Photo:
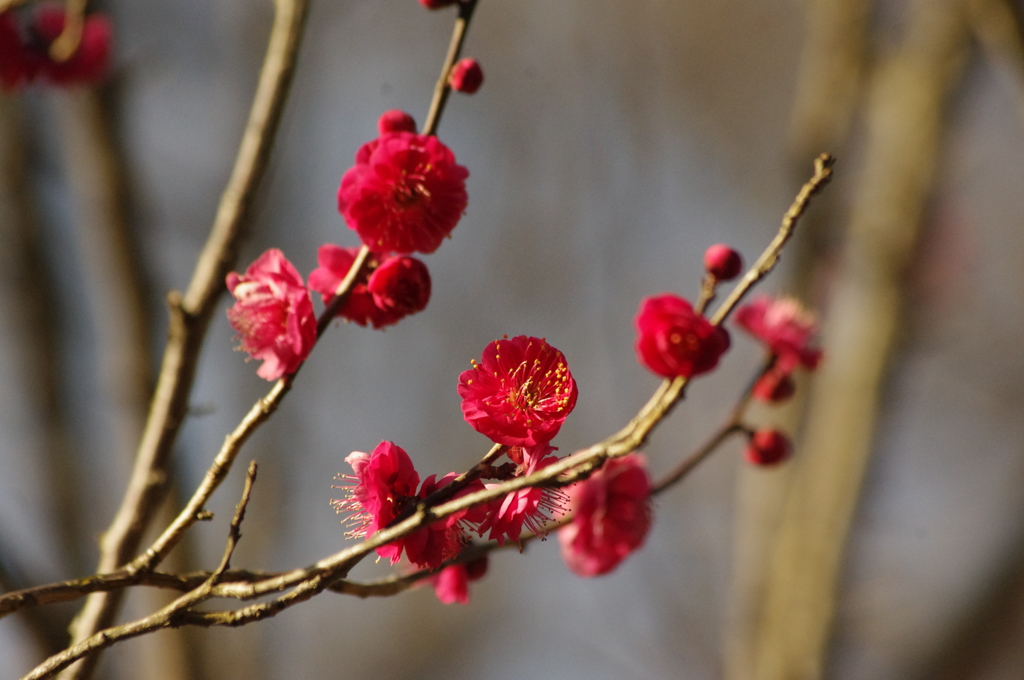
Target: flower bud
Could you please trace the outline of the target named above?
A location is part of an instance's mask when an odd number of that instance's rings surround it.
[[[781,403],[792,397],[796,389],[796,385],[791,373],[785,373],[772,369],[761,376],[755,384],[752,390],[752,394],[757,400],[773,403]]]
[[[704,264],[707,272],[720,281],[728,281],[738,276],[742,269],[742,259],[738,252],[724,244],[715,244],[707,249],[704,256]]]
[[[485,553],[484,555],[465,564],[467,575],[469,581],[475,581],[480,579],[487,574],[489,563],[488,557]]]
[[[475,59],[465,58],[456,63],[453,68],[449,77],[449,83],[454,90],[467,94],[473,94],[479,89],[483,82],[484,76],[481,68],[479,64]]]
[[[393,132],[406,132],[417,133],[417,128],[416,123],[411,115],[403,111],[396,109],[385,111],[378,120],[378,130],[380,135]]]
[[[637,337],[635,349],[639,362],[656,375],[668,378],[681,377],[689,378],[713,370],[717,365],[720,357],[730,346],[729,334],[723,329],[715,326],[702,316],[695,313],[690,302],[673,294],[665,293],[661,295],[645,298],[634,321]]]
[[[426,265],[416,258],[403,256],[387,259],[371,274],[367,283],[367,289],[372,294],[375,305],[380,309],[394,316],[398,319],[423,310],[429,301],[431,290],[431,279]]]
[[[443,8],[457,3],[460,0],[419,0],[420,4],[426,8],[431,10]]]
[[[758,430],[751,436],[745,452],[745,457],[749,463],[758,466],[771,466],[780,463],[788,458],[791,452],[791,444],[788,438],[777,430]]]

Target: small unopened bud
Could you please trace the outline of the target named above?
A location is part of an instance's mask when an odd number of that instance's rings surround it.
[[[475,59],[469,58],[465,58],[456,63],[453,68],[449,77],[449,82],[452,88],[457,91],[468,94],[473,94],[479,89],[483,82],[484,78],[483,72],[479,64]]]
[[[401,256],[389,259],[371,274],[367,283],[367,289],[372,295],[374,303],[378,308],[391,315],[395,315],[396,319],[421,311],[427,306],[431,293],[431,279],[426,265],[419,260],[408,256]]]
[[[742,259],[738,252],[724,244],[715,244],[707,249],[704,256],[704,263],[706,271],[720,281],[727,281],[736,277],[742,271]]]
[[[417,128],[416,123],[412,116],[398,109],[393,109],[385,112],[381,115],[378,121],[378,130],[381,135],[388,133],[399,132],[406,132],[417,133]]]
[[[475,581],[480,579],[487,573],[488,567],[488,557],[486,554],[481,557],[474,560],[470,561],[465,564],[468,581]]]
[[[757,380],[752,390],[752,394],[756,399],[767,402],[776,403],[784,402],[794,395],[796,388],[795,382],[790,373],[785,373],[775,370],[769,370]]]
[[[791,445],[789,439],[783,434],[776,430],[758,430],[751,436],[745,452],[745,457],[749,463],[758,466],[770,466],[775,465],[787,459],[791,452]]]

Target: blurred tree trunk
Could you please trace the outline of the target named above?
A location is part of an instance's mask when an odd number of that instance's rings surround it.
[[[75,205],[75,219],[87,281],[87,294],[94,300],[101,385],[110,408],[108,421],[127,473],[146,419],[155,363],[152,350],[155,344],[148,312],[148,285],[136,239],[130,224],[127,177],[113,131],[111,107],[95,89],[82,89],[56,94],[53,100],[57,114],[63,159]],[[143,639],[144,677],[162,680],[187,680],[191,675],[185,638],[179,630]],[[152,612],[168,603],[174,596],[153,590],[138,595],[142,608]],[[173,516],[173,509],[166,504],[161,513],[166,525]]]
[[[19,97],[0,95],[0,239],[5,245],[0,251],[0,267],[5,309],[9,310],[11,327],[18,333],[12,340],[21,370],[15,390],[24,397],[39,443],[33,456],[48,484],[47,503],[59,563],[67,569],[58,573],[77,575],[87,569],[83,553],[82,510],[77,463],[71,454],[67,415],[62,399],[59,323],[60,314],[53,278],[46,261],[44,237],[41,233],[30,186],[29,136],[25,107]],[[67,615],[58,609],[28,609],[22,616],[36,642],[36,653],[41,659],[63,648],[66,640],[63,629]],[[13,591],[29,585],[17,554],[0,549],[0,588]]]
[[[911,0],[902,39],[893,53],[880,58],[870,76],[865,106],[866,146],[856,185],[838,272],[832,281],[822,342],[827,356],[813,382],[804,430],[792,468],[776,484],[775,492],[763,492],[741,508],[739,538],[736,610],[726,663],[728,677],[764,680],[809,680],[822,678],[835,611],[842,555],[872,445],[880,398],[900,329],[903,279],[913,256],[941,154],[947,102],[960,81],[968,50],[968,24],[962,0]],[[817,111],[827,112],[829,101],[848,102],[852,100],[823,77],[819,108],[807,103],[808,93],[797,106],[798,116]],[[841,109],[833,126],[820,125],[821,133],[810,132],[809,141],[826,141],[845,132],[852,113]],[[831,26],[842,26],[840,19],[865,21],[864,7],[831,2],[837,18]],[[809,49],[824,49],[830,42],[819,35],[809,39]],[[839,58],[834,72],[850,71],[845,58]],[[810,31],[828,33],[812,20]]]

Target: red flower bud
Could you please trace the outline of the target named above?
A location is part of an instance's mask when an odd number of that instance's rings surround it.
[[[685,299],[666,293],[661,295],[644,299],[634,323],[637,334],[635,348],[639,361],[652,372],[663,377],[690,377],[707,372],[715,368],[721,355],[729,348],[730,342],[728,333],[694,312],[690,303]]]
[[[742,269],[742,259],[738,252],[724,244],[715,244],[707,249],[704,256],[704,264],[706,271],[720,281],[728,281],[738,276]]]
[[[456,63],[453,68],[449,77],[449,82],[452,88],[457,91],[468,94],[473,94],[479,89],[483,82],[484,78],[483,72],[479,64],[475,59],[465,58]]]
[[[791,374],[778,371],[773,369],[768,371],[758,379],[752,390],[752,395],[759,400],[774,403],[781,403],[792,397],[796,389],[795,383]]]
[[[423,310],[429,301],[431,292],[431,279],[426,265],[418,259],[406,256],[389,258],[381,264],[368,279],[367,288],[372,295],[375,305],[380,309],[394,316],[396,321],[400,318]]]
[[[485,553],[483,556],[465,564],[468,578],[471,581],[475,581],[480,579],[487,573],[489,564],[488,557]]]
[[[770,466],[775,465],[787,459],[791,452],[791,443],[785,435],[776,430],[759,430],[750,437],[749,443],[745,451],[745,457],[749,463],[759,466]]]
[[[385,112],[381,115],[378,121],[378,130],[380,135],[393,132],[407,132],[416,133],[417,129],[416,122],[410,114],[397,109],[393,109]]]

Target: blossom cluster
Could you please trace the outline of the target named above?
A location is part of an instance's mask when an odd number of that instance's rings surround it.
[[[451,233],[467,207],[466,170],[435,136],[419,134],[411,115],[389,110],[378,119],[379,136],[358,149],[353,166],[343,174],[337,195],[339,213],[363,242],[363,249],[327,243],[318,248],[318,267],[305,279],[277,248],[266,251],[242,274],[231,272],[225,282],[237,301],[226,313],[244,351],[263,362],[256,374],[271,381],[297,371],[316,343],[319,325],[311,303],[314,291],[335,315],[365,327],[384,328],[427,307],[433,286],[427,266],[411,253],[433,253]],[[353,473],[337,475],[346,496],[331,502],[337,512],[346,516],[348,537],[368,538],[423,509],[473,493],[498,488],[508,480],[530,477],[559,461],[553,441],[576,404],[580,392],[564,354],[542,338],[524,335],[495,339],[457,379],[464,421],[495,444],[492,455],[464,476],[453,472],[421,479],[408,453],[392,441],[383,441],[370,452],[353,452],[345,459]],[[570,570],[586,578],[609,573],[643,544],[652,524],[651,483],[644,455],[635,452],[608,460],[581,482],[532,484],[430,521],[413,532],[375,547],[378,555],[394,564],[405,558],[412,566],[432,572],[428,580],[443,603],[468,601],[468,583],[485,575],[487,561],[463,552],[475,536],[499,544],[522,542],[525,532],[542,537],[556,520],[563,557]],[[637,360],[651,372],[667,379],[689,379],[715,370],[731,343],[728,331],[702,314],[715,286],[738,275],[743,264],[738,253],[722,243],[705,253],[705,290],[699,307],[670,292],[643,299],[635,319]],[[759,298],[737,311],[737,324],[766,344],[770,358],[751,395],[778,402],[793,393],[792,373],[799,365],[813,370],[822,354],[809,346],[814,320],[794,300]],[[774,430],[750,431],[746,458],[756,465],[774,465],[789,456],[788,438]],[[472,93],[483,78],[477,63],[466,59],[449,74],[452,88]]]
[[[559,533],[567,565],[580,576],[595,576],[609,572],[643,543],[651,524],[650,497],[651,486],[643,456],[635,454],[611,461],[585,481],[562,489],[546,486],[527,486],[446,518],[376,549],[379,555],[396,563],[403,554],[416,567],[434,570],[461,553],[473,534],[500,544],[520,541],[524,531],[543,536],[551,519],[572,519]],[[481,475],[498,481],[486,484],[478,479],[458,485],[454,497],[494,487],[511,478],[528,477],[559,460],[551,442],[576,404],[578,389],[562,353],[542,338],[519,336],[490,342],[472,368],[460,375],[458,388],[465,422],[503,448],[510,462],[502,466],[488,465]],[[347,497],[331,501],[337,511],[348,515],[349,536],[366,537],[390,525],[457,479],[456,473],[425,480],[422,485],[407,453],[395,443],[384,441],[369,454],[357,452],[346,458],[354,475],[338,475]],[[468,598],[467,583],[482,574],[481,568],[456,562],[429,579],[442,602],[465,602]]]
[[[103,14],[93,14],[83,19],[78,46],[67,59],[57,60],[51,54],[51,47],[64,30],[67,23],[65,11],[62,7],[51,5],[40,5],[23,20],[22,11],[11,9],[0,11],[0,88],[11,90],[39,79],[58,85],[66,86],[95,83],[107,73],[110,58],[112,29],[110,21]]]
[[[362,146],[356,154],[355,165],[343,174],[338,192],[338,207],[349,228],[357,232],[371,253],[346,290],[346,296],[335,315],[364,327],[384,328],[426,308],[433,286],[427,265],[409,253],[433,253],[456,226],[467,204],[465,181],[469,171],[456,163],[452,151],[435,137],[416,134],[416,122],[405,112],[394,110],[383,113],[378,122],[379,137]],[[327,243],[318,248],[318,266],[305,281],[277,248],[266,251],[242,274],[230,273],[225,281],[236,302],[227,315],[240,340],[240,349],[264,362],[256,374],[271,381],[297,371],[315,345],[317,324],[310,293],[319,293],[325,306],[331,304],[358,257],[359,249]]]
[[[685,299],[669,292],[643,299],[634,322],[637,337],[635,348],[638,360],[652,372],[666,378],[690,378],[714,370],[724,352],[730,347],[730,338],[726,330],[711,323]],[[787,400],[795,393],[794,370],[799,367],[814,371],[822,357],[822,351],[809,345],[817,327],[814,318],[796,299],[761,296],[736,310],[736,322],[744,330],[762,342],[768,350],[769,362],[751,389],[751,396],[765,402],[777,403]],[[776,429],[749,430],[749,442],[744,456],[750,463],[760,466],[776,465],[789,457],[792,447],[787,437]],[[712,293],[719,283],[737,277],[742,269],[742,259],[736,251],[723,243],[709,247],[703,258]]]

